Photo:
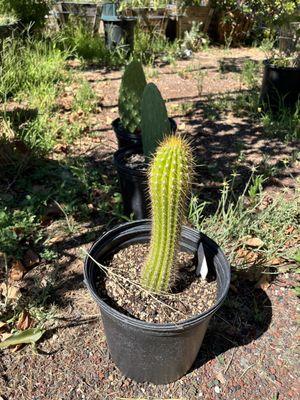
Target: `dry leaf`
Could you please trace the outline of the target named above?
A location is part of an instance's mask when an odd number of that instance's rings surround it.
[[[55,236],[49,239],[47,242],[49,245],[52,244],[54,244],[58,242],[63,240],[64,238],[64,236],[62,235],[57,235],[59,236]]]
[[[282,264],[286,261],[285,260],[281,258],[275,258],[271,259],[268,263],[270,265],[274,266]]]
[[[295,227],[291,226],[287,228],[285,232],[285,234],[290,234],[294,232],[295,231]]]
[[[260,239],[256,237],[253,237],[249,239],[244,243],[248,246],[253,247],[262,247],[264,244],[264,242]]]
[[[263,274],[257,283],[256,282],[255,288],[262,289],[262,290],[266,290],[270,285],[270,276],[267,274]]]
[[[32,326],[34,322],[30,315],[27,311],[23,311],[20,316],[18,321],[16,325],[16,328],[19,330],[25,330],[31,327],[33,327]]]
[[[33,250],[29,249],[28,249],[25,254],[24,259],[24,264],[27,269],[33,268],[35,266],[40,262],[39,257]]]
[[[250,250],[244,249],[239,249],[238,248],[237,253],[238,258],[241,258],[245,260],[247,264],[248,263],[256,263],[259,258],[260,257],[258,253],[256,253]]]
[[[7,287],[6,283],[3,282],[0,286],[0,293],[1,291],[3,296],[13,300],[17,299],[21,294],[20,289],[17,287],[13,286],[9,286]]]
[[[27,271],[21,262],[22,261],[17,260],[13,262],[10,271],[10,278],[15,281],[17,281],[21,280]]]
[[[2,321],[0,321],[0,331],[4,328],[8,327],[7,326],[7,323]]]

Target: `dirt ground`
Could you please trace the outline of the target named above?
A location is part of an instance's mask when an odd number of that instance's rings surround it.
[[[122,376],[109,357],[99,311],[83,284],[83,248],[88,249],[92,242],[88,235],[91,229],[89,224],[83,225],[80,231],[73,234],[57,233],[55,223],[49,230],[52,242],[60,256],[57,266],[40,265],[27,274],[22,283],[24,292],[33,293],[36,276],[42,282],[52,274],[60,277],[50,295],[50,303],[56,307],[56,318],[38,344],[36,353],[29,345],[19,352],[3,351],[0,362],[0,399],[9,400],[98,400],[127,398],[153,399],[258,400],[299,400],[299,354],[297,350],[298,323],[296,317],[298,301],[292,289],[295,277],[289,274],[281,274],[268,286],[263,289],[243,280],[237,281],[232,286],[225,304],[212,320],[194,366],[187,375],[174,383],[167,385],[138,384]],[[258,50],[246,48],[227,51],[213,49],[196,55],[192,60],[175,62],[176,64],[147,69],[148,80],[157,84],[166,100],[170,116],[175,118],[179,131],[193,137],[200,166],[201,180],[199,191],[202,199],[206,199],[219,190],[223,178],[230,177],[233,165],[239,165],[242,149],[243,159],[242,168],[247,176],[252,167],[266,162],[273,166],[281,160],[290,158],[297,144],[286,145],[279,139],[265,137],[260,126],[255,124],[246,117],[238,117],[233,113],[216,113],[213,119],[206,117],[208,99],[220,97],[223,93],[240,92],[247,90],[236,76],[246,59],[263,60],[263,53]],[[113,153],[117,146],[110,124],[118,116],[117,101],[121,72],[107,72],[95,69],[77,71],[89,81],[101,100],[101,113],[94,114],[88,123],[90,134],[68,148],[68,155],[83,154],[105,164],[110,168]],[[278,171],[266,189],[275,193],[285,188],[293,189],[299,172],[299,166],[295,164]],[[199,96],[199,81],[194,72],[200,67],[204,70],[203,89]],[[105,230],[104,225],[99,225],[94,228],[96,236]],[[220,73],[220,60],[225,72]],[[218,183],[213,179],[216,175],[221,179]]]

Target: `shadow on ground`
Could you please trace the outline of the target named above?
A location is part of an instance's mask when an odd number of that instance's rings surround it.
[[[234,191],[236,196],[240,195],[243,191],[255,168],[255,175],[265,175],[264,187],[275,191],[284,187],[294,189],[295,179],[299,175],[299,171],[290,169],[297,146],[293,143],[287,144],[282,139],[275,137],[267,137],[258,121],[246,114],[242,116],[238,115],[238,111],[224,112],[214,106],[214,101],[224,101],[224,95],[216,94],[202,97],[201,101],[193,102],[190,111],[172,116],[178,120],[184,120],[185,129],[193,147],[196,164],[196,170],[194,192],[200,196],[201,200],[208,201],[217,204],[220,197],[220,190],[224,181],[232,180],[232,173],[236,174]],[[233,92],[226,96],[226,101],[233,99],[237,92]],[[242,95],[251,95],[251,91],[240,91]],[[209,212],[213,212],[213,206]]]
[[[255,288],[253,284],[248,281],[238,281],[235,285],[235,291],[230,290],[227,298],[224,304],[221,308],[211,320],[200,350],[192,369],[198,369],[208,361],[217,357],[229,350],[237,347],[246,345],[256,340],[268,330],[272,319],[272,305],[268,296],[264,290]]]

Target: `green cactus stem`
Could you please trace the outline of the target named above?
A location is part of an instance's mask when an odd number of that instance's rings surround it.
[[[141,117],[141,100],[144,89],[146,85],[146,80],[142,66],[139,61],[133,60],[126,68],[122,78],[119,97],[119,112],[120,118],[124,128],[128,130],[132,133],[136,132],[140,129]]]
[[[142,269],[141,278],[142,285],[151,291],[158,293],[169,292],[176,275],[175,261],[181,233],[181,229],[185,215],[186,203],[192,175],[193,168],[192,153],[187,141],[176,136],[168,136],[158,148],[150,166],[149,175],[149,184],[152,212],[152,227],[149,253]]]
[[[171,130],[165,103],[158,89],[155,84],[151,83],[146,85],[143,94],[141,104],[141,126],[142,136],[143,152],[146,157],[149,157],[154,154],[157,147],[164,137],[170,134]]]

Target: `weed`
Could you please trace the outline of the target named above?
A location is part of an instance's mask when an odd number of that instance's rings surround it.
[[[192,102],[184,102],[179,104],[179,112],[183,115],[187,115],[192,113],[195,109],[195,104]]]
[[[94,111],[97,105],[97,97],[94,91],[88,81],[84,80],[81,84],[75,96],[73,104],[73,109],[77,111],[80,110],[87,114]]]
[[[187,50],[191,50],[191,51],[195,52],[199,51],[203,49],[207,49],[209,42],[208,36],[203,32],[202,27],[203,24],[194,21],[193,20],[192,25],[190,30],[184,32],[184,36],[180,48],[181,46],[181,51],[184,52]]]
[[[173,63],[178,56],[179,42],[175,41],[174,43],[169,42],[165,37],[155,30],[151,32],[143,30],[138,24],[135,30],[135,39],[133,57],[139,60],[144,64],[153,65],[155,61],[159,58],[164,62]]]
[[[46,248],[40,253],[40,257],[44,260],[50,262],[48,261],[52,261],[58,258],[58,253],[51,249],[47,248]]]
[[[207,75],[207,72],[205,71],[199,66],[199,69],[196,71],[195,76],[197,87],[198,95],[199,97],[202,95],[203,91],[204,84],[204,80]]]
[[[254,203],[257,202],[258,198],[262,196],[263,186],[263,184],[266,180],[267,179],[262,176],[264,175],[253,175],[251,179],[251,182],[249,186],[248,193],[249,198],[252,204],[256,204]]]
[[[146,70],[145,74],[148,79],[157,78],[159,76],[159,72],[158,69],[150,67]]]
[[[273,136],[278,137],[287,141],[292,141],[300,139],[300,103],[299,101],[294,111],[287,108],[282,107],[276,115],[271,112],[266,112],[261,114],[261,120],[265,131],[269,136]]]
[[[13,256],[17,258],[21,257],[24,250],[28,245],[29,241],[32,243],[37,243],[41,238],[38,229],[39,224],[38,224],[36,216],[27,209],[17,209],[12,211],[5,207],[0,207],[0,251],[5,253],[8,256]]]
[[[246,84],[248,88],[253,89],[257,88],[259,83],[260,77],[260,65],[255,62],[251,60],[247,60],[244,64],[241,73],[241,78],[242,82]]]
[[[196,197],[192,198],[189,217],[194,226],[199,230],[214,238],[218,242],[221,247],[227,249],[228,255],[231,262],[236,265],[240,264],[237,255],[237,249],[243,246],[244,237],[250,236],[260,238],[265,245],[260,251],[264,259],[265,263],[275,257],[279,257],[282,252],[286,252],[285,247],[288,238],[286,234],[287,229],[292,226],[296,228],[299,215],[299,189],[290,201],[285,200],[285,193],[280,195],[269,204],[263,207],[262,206],[263,197],[259,195],[261,193],[262,177],[251,176],[242,194],[236,197],[233,191],[233,181],[229,182],[225,181],[221,193],[221,198],[215,213],[204,218],[204,214],[206,205],[200,202]],[[252,200],[249,205],[249,193]]]

